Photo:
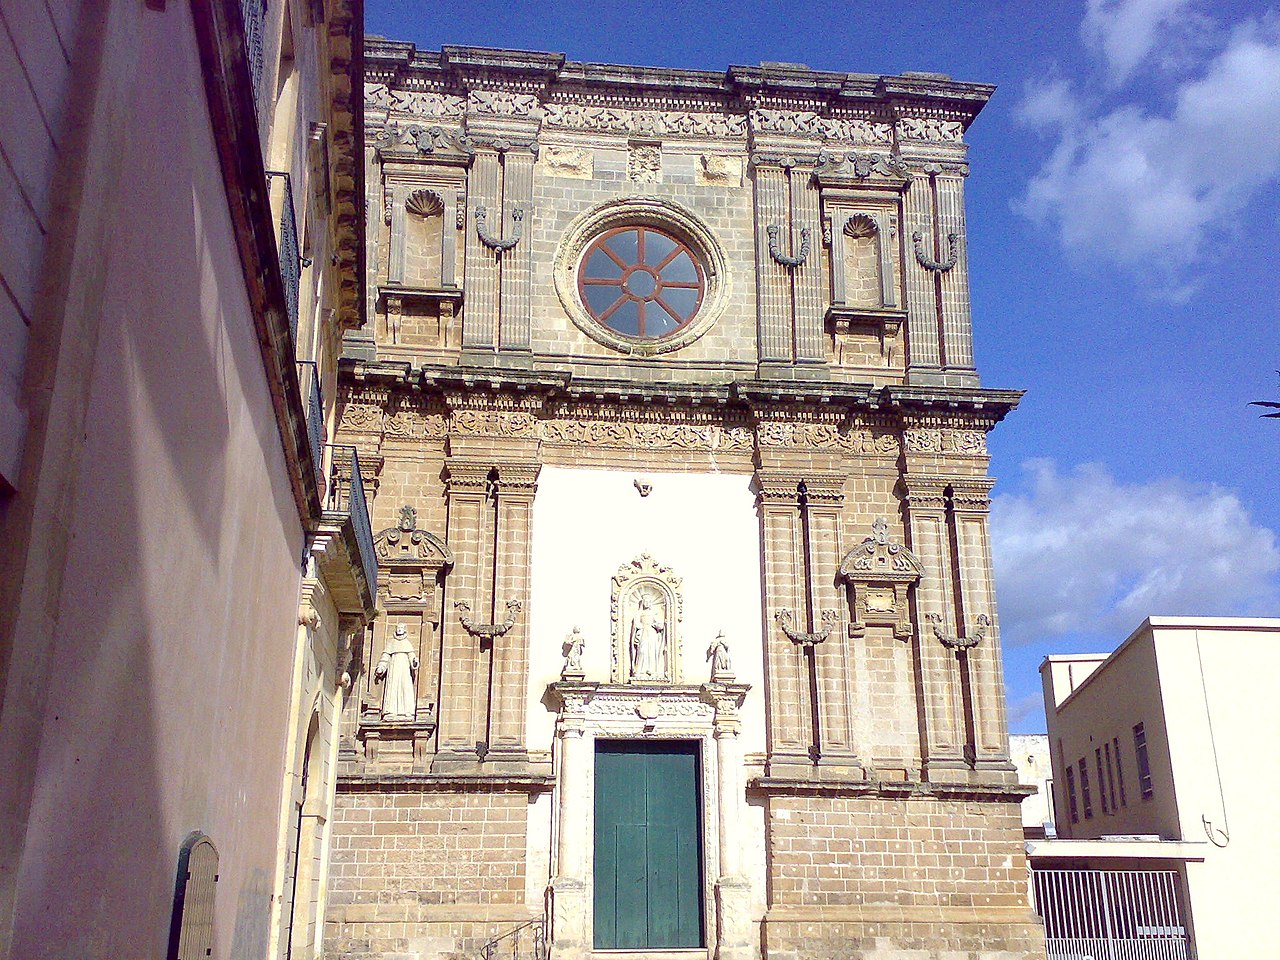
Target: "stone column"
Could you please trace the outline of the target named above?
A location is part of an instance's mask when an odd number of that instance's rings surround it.
[[[405,201],[409,191],[405,184],[393,183],[386,188],[390,194],[391,209],[390,224],[390,237],[387,280],[389,284],[403,284],[406,254],[406,224],[407,212],[405,206]]]
[[[525,732],[530,608],[530,536],[532,507],[540,464],[500,464],[498,470],[496,536],[499,552],[496,558],[495,618],[501,619],[510,600],[522,603],[522,609],[512,627],[504,634],[494,638],[492,650],[493,658],[489,760],[500,764],[503,760],[524,763],[528,758]]]
[[[466,299],[463,311],[463,351],[494,351],[497,344],[499,267],[497,254],[480,241],[476,231],[476,209],[485,207],[487,230],[497,230],[502,224],[501,174],[498,153],[490,148],[478,148],[469,176],[468,193],[468,213],[466,225]]]
[[[909,370],[939,371],[941,366],[937,291],[934,274],[919,263],[914,251],[913,235],[917,232],[922,233],[926,251],[930,250],[935,230],[931,184],[927,178],[917,177],[911,181],[904,198],[903,248],[905,252],[903,260],[907,295],[907,359]]]
[[[954,634],[954,604],[949,532],[946,513],[945,488],[948,481],[940,478],[905,475],[902,480],[906,489],[908,545],[924,567],[924,573],[915,591],[916,657],[917,685],[924,721],[921,739],[923,765],[926,778],[935,780],[962,779],[967,768],[963,753],[964,727],[958,668],[955,656],[935,635],[935,626],[945,634]]]
[[[975,768],[1006,772],[1010,769],[1002,664],[992,578],[990,543],[988,528],[989,493],[994,481],[989,478],[974,478],[963,481],[952,481],[952,511],[961,597],[959,606],[966,637],[981,635],[981,640],[966,653],[974,721],[973,742]]]
[[[751,940],[750,883],[743,873],[741,852],[744,836],[741,813],[744,800],[742,773],[743,760],[739,736],[741,726],[737,709],[748,688],[744,686],[712,683],[703,688],[711,695],[716,709],[713,734],[716,745],[720,874],[715,885],[717,917],[716,957],[720,960],[750,960],[752,953]]]
[[[592,792],[593,740],[587,729],[584,713],[586,696],[566,685],[560,685],[563,703],[556,733],[560,752],[557,791],[557,837],[555,871],[551,884],[551,917],[550,946],[553,960],[577,960],[591,953],[591,932],[590,917],[591,895],[589,846],[591,834],[593,796]]]
[[[766,667],[765,679],[768,698],[768,769],[771,776],[808,776],[811,769],[811,706],[807,666],[803,650],[784,636],[776,620],[779,611],[790,610],[799,623],[806,613],[802,577],[804,566],[804,548],[798,497],[798,481],[793,477],[772,475],[762,472],[757,474],[759,489],[758,499],[764,548]]]
[[[770,254],[767,230],[770,225],[780,226],[782,243],[789,234],[788,213],[788,175],[785,169],[776,164],[761,163],[755,167],[755,185],[758,337],[759,363],[764,364],[790,364],[794,360],[791,320],[791,281],[787,269],[776,263]]]
[[[501,317],[498,343],[502,352],[530,352],[531,329],[532,225],[532,194],[534,155],[528,150],[512,150],[503,155],[503,215],[500,222],[505,236],[511,236],[515,229],[514,210],[518,207],[522,212],[522,236],[516,246],[502,254],[500,263],[501,285]]]
[[[438,751],[432,770],[437,771],[451,764],[475,765],[478,761],[476,743],[485,739],[485,714],[487,705],[482,697],[479,641],[462,626],[453,606],[458,600],[468,602],[474,611],[487,610],[486,574],[491,568],[485,562],[484,545],[492,542],[487,491],[489,468],[487,464],[450,458],[447,464],[447,541],[453,546],[455,565],[449,580],[445,612],[442,618],[442,647],[439,716]]]
[[[798,254],[801,242],[801,228],[809,230],[810,250],[804,263],[793,269],[791,279],[794,289],[795,360],[799,363],[822,363],[826,361],[825,326],[825,313],[827,280],[822,264],[822,226],[819,205],[819,192],[811,183],[808,176],[791,175],[790,180],[793,254]]]
[[[953,267],[939,275],[942,328],[941,362],[947,373],[972,376],[975,386],[977,377],[973,359],[963,191],[964,181],[962,174],[948,174],[938,175],[933,182],[937,206],[937,242],[944,257],[951,251],[949,235],[957,236],[958,259]]]

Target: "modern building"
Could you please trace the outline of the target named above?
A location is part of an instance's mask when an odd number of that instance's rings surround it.
[[[189,3],[44,1],[0,6],[0,153],[0,655],[0,957],[308,957],[317,954],[345,651],[373,614],[376,564],[355,451],[331,445],[341,335],[363,324],[362,4],[357,0],[195,0]]]
[[[1029,839],[1037,839],[1054,836],[1053,816],[1052,767],[1048,736],[1041,734],[1016,734],[1010,736],[1010,757],[1016,768],[1019,782],[1035,789],[1035,793],[1024,798],[1021,805],[1024,835]]]
[[[1043,933],[1028,904],[1018,781],[1010,758],[988,532],[988,434],[1020,395],[981,386],[972,353],[963,188],[969,169],[964,135],[993,89],[932,74],[885,76],[823,72],[779,62],[715,72],[576,63],[560,55],[375,41],[365,50],[369,324],[345,338],[338,440],[359,450],[377,534],[379,616],[354,657],[334,815],[326,951],[349,958],[527,954],[546,941],[555,960],[606,950],[747,958],[1044,956]]]
[[[1264,758],[1268,737],[1280,727],[1280,707],[1273,678],[1280,667],[1280,619],[1148,618],[1112,654],[1051,656],[1042,664],[1059,839],[1029,844],[1041,912],[1047,921],[1051,956],[1092,946],[1079,941],[1123,942],[1132,956],[1265,956],[1272,952],[1280,929],[1272,906],[1280,893],[1275,867],[1280,850],[1273,818],[1280,775]]]

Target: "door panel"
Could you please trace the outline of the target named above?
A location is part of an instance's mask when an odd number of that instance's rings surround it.
[[[703,946],[703,928],[698,745],[692,741],[626,742],[601,741],[597,743],[595,786],[594,946],[598,949],[655,949]]]

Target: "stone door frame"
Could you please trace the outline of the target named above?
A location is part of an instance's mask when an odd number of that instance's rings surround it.
[[[708,960],[744,960],[750,956],[749,885],[742,874],[740,853],[745,803],[738,711],[750,686],[736,683],[711,683],[703,685],[606,684],[565,681],[549,685],[549,699],[557,710],[553,834],[549,918],[551,926],[549,940],[553,960],[581,960],[593,952],[594,814],[595,744],[597,740],[698,741],[700,753],[704,941]]]

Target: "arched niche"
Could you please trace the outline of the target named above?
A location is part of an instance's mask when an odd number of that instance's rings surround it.
[[[613,642],[611,680],[617,684],[640,683],[676,684],[680,682],[682,671],[681,623],[683,614],[682,581],[670,568],[657,562],[647,553],[620,566],[612,581],[611,608]]]

